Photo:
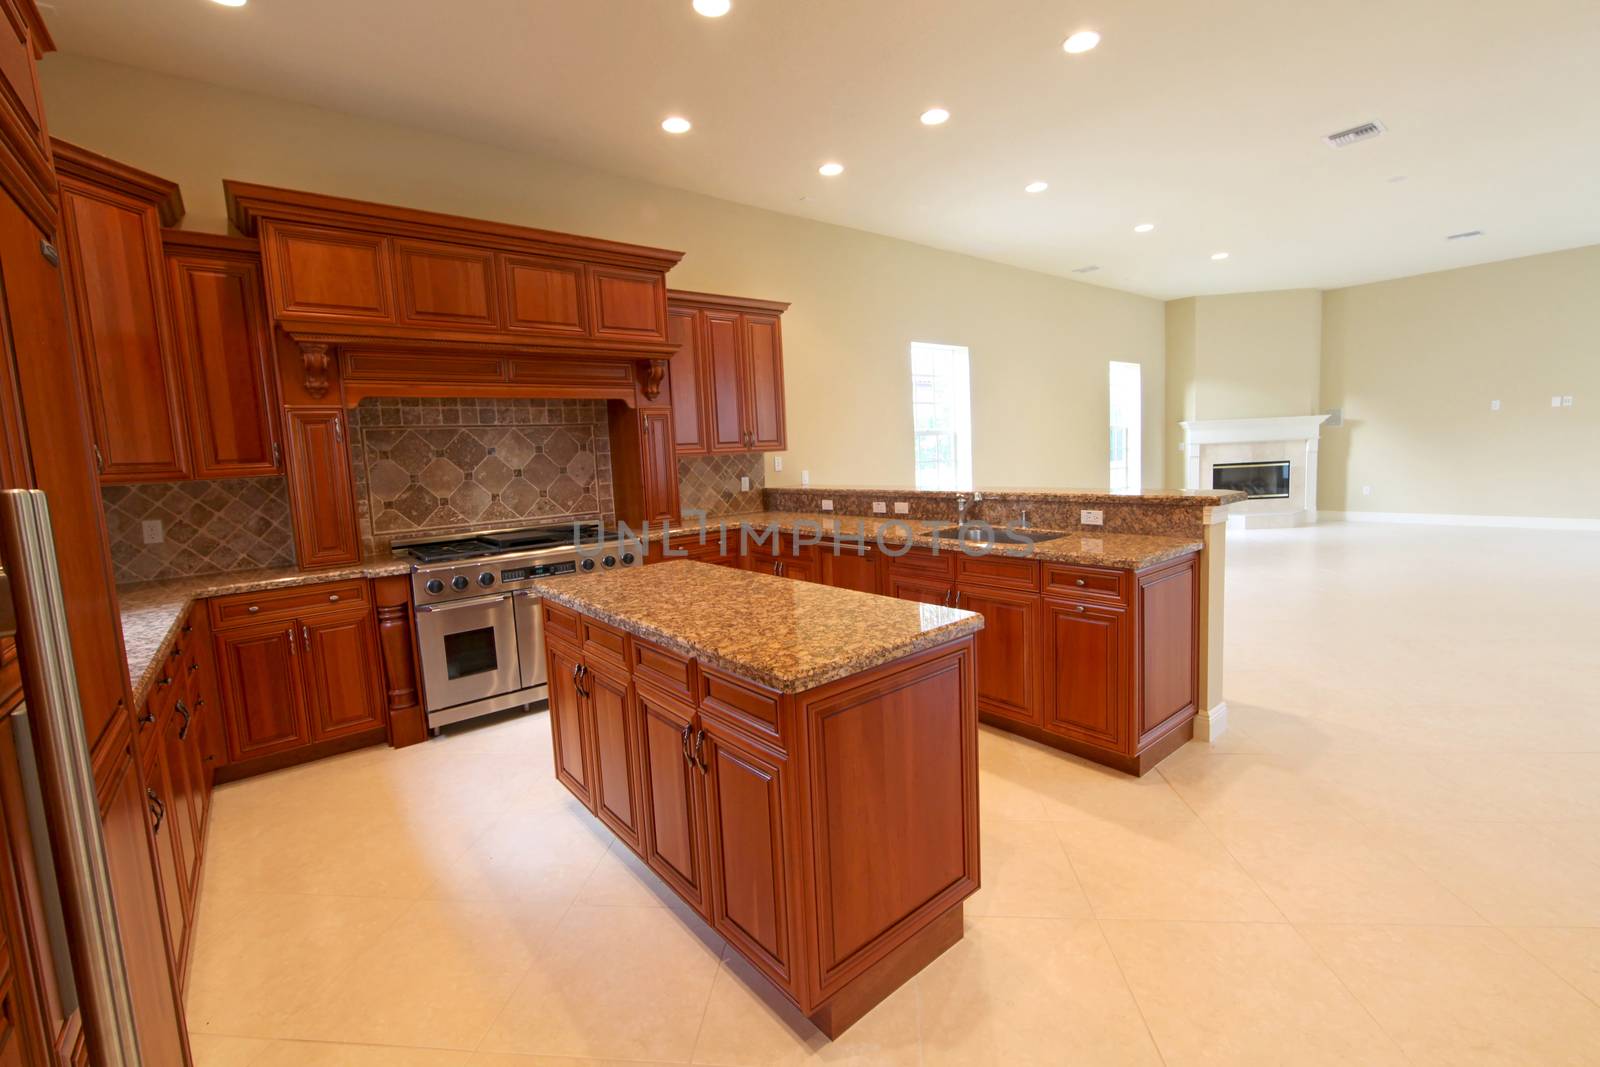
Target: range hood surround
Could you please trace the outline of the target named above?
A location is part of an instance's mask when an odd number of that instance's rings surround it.
[[[630,406],[657,400],[673,346],[667,339],[665,274],[683,255],[674,251],[227,180],[224,184],[230,220],[260,244],[270,312],[276,325],[298,348],[305,395],[321,400],[337,382],[347,405],[369,396],[454,397],[462,395],[620,400]]]

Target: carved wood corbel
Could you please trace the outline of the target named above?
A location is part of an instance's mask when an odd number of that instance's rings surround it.
[[[639,374],[644,397],[649,400],[654,400],[659,396],[661,384],[665,376],[668,365],[667,361],[663,359],[652,359],[640,365]]]
[[[297,342],[301,351],[304,370],[304,386],[310,397],[321,399],[329,389],[329,370],[331,361],[330,346],[327,342],[301,340]]]

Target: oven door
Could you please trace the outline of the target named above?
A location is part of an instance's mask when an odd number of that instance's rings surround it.
[[[426,708],[430,712],[515,691],[522,686],[511,594],[499,594],[451,603],[417,607],[418,644],[421,656]]]
[[[515,613],[521,664],[521,683],[524,688],[546,685],[547,680],[547,667],[544,642],[541,598],[529,591],[524,590],[515,593]]]

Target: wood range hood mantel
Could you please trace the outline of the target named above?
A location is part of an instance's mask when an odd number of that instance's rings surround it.
[[[683,257],[680,252],[229,180],[224,185],[230,218],[239,231],[259,241],[271,319],[301,350],[306,394],[320,399],[337,374],[346,404],[367,396],[502,395],[656,400],[675,345],[668,338],[666,272]]]

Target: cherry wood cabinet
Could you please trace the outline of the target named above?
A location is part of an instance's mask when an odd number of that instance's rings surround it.
[[[217,628],[216,636],[217,659],[223,687],[230,761],[242,761],[309,744],[310,735],[297,668],[299,639],[294,621],[281,621],[234,628]]]
[[[1046,713],[1046,724],[1053,730],[1119,751],[1125,746],[1129,726],[1125,678],[1129,672],[1127,617],[1122,610],[1082,604],[1052,603],[1048,607],[1051,697]]]
[[[83,363],[101,478],[108,482],[175,480],[190,476],[182,371],[168,313],[160,227],[175,224],[183,212],[177,185],[57,140],[53,145],[59,174],[64,257],[77,327],[78,350]]]
[[[503,254],[498,258],[505,313],[505,329],[511,332],[583,336],[588,334],[588,297],[582,264],[574,261],[536,256]]]
[[[270,324],[266,315],[259,260],[253,241],[168,230],[164,238],[168,291],[186,388],[186,410],[193,476],[208,479],[279,474],[282,469],[276,368]]]
[[[680,449],[685,454],[781,451],[786,448],[786,432],[780,316],[788,304],[674,290],[669,292],[669,317],[672,339],[680,345],[669,366],[671,397]]]
[[[747,546],[743,561],[746,569],[760,573],[819,583],[823,581],[823,562],[817,545],[795,545],[793,538],[779,535],[769,544]]]
[[[324,740],[383,727],[384,704],[381,674],[373,615],[364,604],[300,620],[311,734],[315,739]]]
[[[974,584],[961,584],[956,590],[953,606],[982,614],[985,624],[975,639],[977,698],[980,711],[1038,725],[1043,704],[1041,662],[1043,657],[1042,606],[1037,593],[994,589]]]
[[[544,611],[555,766],[558,779],[783,994],[834,1037],[961,936],[961,901],[977,887],[977,739],[971,639],[966,638],[800,693],[777,692],[545,600]]]
[[[609,434],[612,460],[613,493],[617,518],[639,531],[645,524],[676,523],[681,517],[678,489],[678,469],[673,437],[673,412],[667,407],[632,407],[619,401],[608,403]]]
[[[0,188],[37,228],[46,233],[54,232],[58,219],[57,186],[35,62],[54,49],[53,41],[32,0],[0,0]]]
[[[835,550],[830,544],[821,547],[824,581],[831,586],[870,593],[879,593],[881,584],[880,565],[880,555],[877,549],[869,545],[864,547],[842,544]]]
[[[354,483],[344,425],[345,416],[341,407],[293,406],[284,409],[287,448],[285,458],[298,564],[305,569],[359,562],[361,555],[358,531]]]

